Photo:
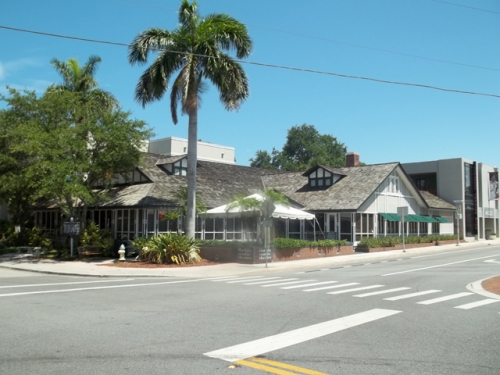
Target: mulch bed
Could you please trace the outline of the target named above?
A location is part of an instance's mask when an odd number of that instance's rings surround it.
[[[484,281],[483,280],[482,286],[486,291],[497,294],[500,294],[500,276],[497,276]]]
[[[208,266],[222,264],[204,259],[203,258],[200,262],[196,263],[190,263],[181,265],[173,264],[159,264],[137,261],[129,261],[121,262],[117,261],[113,263],[100,264],[100,266],[116,267],[125,268],[180,268],[191,267]]]

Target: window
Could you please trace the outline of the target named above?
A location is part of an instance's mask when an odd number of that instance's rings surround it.
[[[417,188],[420,190],[425,190],[426,186],[426,180],[424,179],[417,179],[416,182]]]
[[[389,192],[392,193],[399,193],[400,189],[399,188],[399,177],[395,176],[390,176],[389,179]]]
[[[185,158],[178,161],[173,164],[172,173],[174,175],[182,176],[186,176],[187,174],[187,158],[186,160]]]
[[[333,175],[332,173],[321,168],[318,168],[316,171],[312,172],[309,176],[309,185],[312,187],[327,187],[332,185],[333,183]]]

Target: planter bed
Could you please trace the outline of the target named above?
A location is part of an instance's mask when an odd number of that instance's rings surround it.
[[[245,264],[257,264],[266,262],[266,252],[264,248],[260,246],[248,247],[206,246],[200,247],[200,256],[204,259],[219,262],[229,262]],[[329,247],[312,247],[277,249],[273,249],[271,258],[271,254],[267,253],[268,262],[273,262],[294,260],[303,259],[320,258],[351,254],[354,252],[352,244],[343,246]]]
[[[421,243],[405,244],[405,249],[417,248],[444,245],[451,244],[455,244],[457,240],[438,240],[440,241],[435,241],[427,243]],[[356,248],[356,252],[377,252],[395,250],[403,250],[403,244],[399,244],[391,247],[368,248],[357,246]]]

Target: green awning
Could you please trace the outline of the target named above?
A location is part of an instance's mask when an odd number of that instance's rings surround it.
[[[379,214],[386,219],[391,222],[395,221],[399,221],[398,217],[394,217],[394,215],[398,216],[396,214],[382,213]]]
[[[406,215],[405,220],[407,222],[419,222],[418,217],[418,215],[410,214],[408,215]]]
[[[439,221],[430,216],[426,215],[422,215],[421,217],[427,222],[431,222],[431,223],[435,222],[439,222]]]
[[[441,223],[448,223],[450,222],[446,219],[440,216],[435,216],[434,218],[440,222]]]
[[[397,214],[395,213],[391,213],[388,215],[391,215],[395,220],[396,221],[401,221],[401,217]]]

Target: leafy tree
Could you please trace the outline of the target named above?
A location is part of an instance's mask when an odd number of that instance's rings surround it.
[[[197,141],[198,111],[200,96],[205,87],[205,80],[210,81],[218,89],[221,101],[227,110],[236,110],[249,95],[249,90],[247,77],[241,65],[224,51],[234,50],[238,59],[248,57],[253,46],[245,25],[226,14],[211,14],[204,18],[199,15],[196,1],[190,4],[188,0],[182,0],[179,11],[179,27],[171,31],[165,29],[151,28],[139,34],[132,43],[129,49],[129,63],[134,64],[146,64],[150,52],[158,53],[157,57],[140,78],[136,87],[135,98],[144,106],[149,103],[162,98],[169,87],[169,80],[178,72],[171,85],[170,106],[173,123],[178,124],[177,107],[180,103],[182,114],[188,114],[188,173],[187,235],[194,238],[195,230]]]
[[[61,76],[63,80],[62,84],[54,85],[49,88],[49,90],[56,91],[65,91],[78,92],[82,94],[82,101],[92,101],[106,109],[112,109],[118,105],[116,98],[110,93],[104,90],[97,88],[98,84],[94,76],[97,69],[97,65],[102,61],[99,56],[91,55],[85,65],[80,66],[78,61],[74,58],[69,59],[66,63],[56,59],[52,59],[51,64]]]
[[[259,168],[268,169],[275,169],[275,167],[272,162],[272,156],[265,150],[259,150],[256,152],[255,159],[251,157],[250,162],[251,162],[250,166]],[[273,151],[275,150],[274,148]]]
[[[1,97],[7,104],[7,108],[0,111],[0,120],[1,138],[0,158],[8,161],[7,165],[0,166],[0,200],[6,200],[11,213],[19,215],[29,213],[34,204],[51,200],[61,208],[66,215],[79,219],[83,224],[88,206],[97,202],[105,197],[105,192],[111,188],[112,182],[107,176],[127,173],[135,168],[140,160],[142,141],[149,139],[151,132],[142,121],[129,119],[130,114],[116,109],[111,111],[92,101],[82,104],[81,93],[75,92],[49,90],[39,99],[34,92],[19,92],[10,88],[10,97]],[[80,123],[75,126],[74,117],[81,119]],[[97,185],[102,185],[102,191],[96,192]],[[87,141],[87,133],[93,136]]]
[[[321,164],[334,167],[340,167],[345,166],[345,162],[346,146],[330,134],[321,135],[313,125],[304,124],[300,126],[294,126],[288,130],[287,139],[285,144],[281,152],[273,148],[272,155],[262,150],[257,151],[255,159],[250,159],[252,166],[268,168],[270,167],[280,169],[286,171],[303,171],[317,164]]]

